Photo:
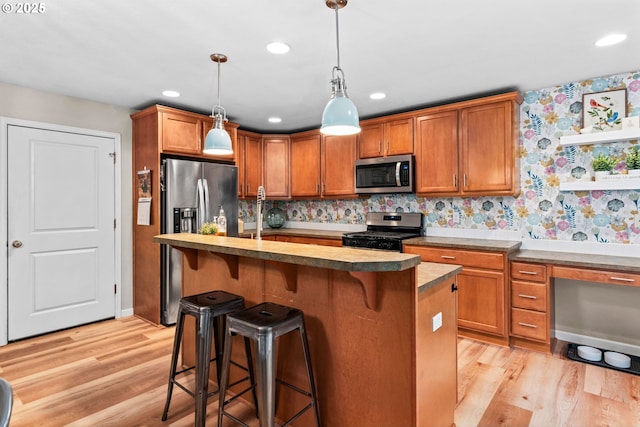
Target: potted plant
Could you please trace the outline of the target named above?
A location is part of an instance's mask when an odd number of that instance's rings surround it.
[[[626,159],[626,165],[629,175],[640,175],[640,152],[637,145],[633,147],[633,148],[627,156]]]
[[[199,231],[200,234],[209,235],[216,235],[218,231],[218,227],[216,223],[212,222],[204,222],[202,226]]]
[[[609,156],[602,154],[600,154],[592,160],[592,164],[595,174],[597,180],[604,176],[609,175],[615,165],[615,160]]]

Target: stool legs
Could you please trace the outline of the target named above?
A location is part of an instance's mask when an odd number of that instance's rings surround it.
[[[180,344],[182,339],[183,331],[184,313],[180,312],[178,314],[175,329],[174,344],[172,354],[171,364],[169,376],[167,396],[165,405],[162,417],[162,421],[166,421],[167,417],[173,389],[180,347]]]
[[[261,415],[260,419],[260,427],[274,427],[275,411],[276,367],[275,338],[272,332],[264,335],[259,336],[257,342],[258,351],[257,364],[258,410]]]
[[[315,384],[311,362],[310,352],[309,348],[308,341],[304,319],[303,318],[301,328],[299,329],[300,333],[301,341],[304,354],[306,367],[307,371],[307,376],[309,380],[309,386],[311,398],[311,404],[314,408],[314,412],[316,420],[316,424],[318,427],[321,425],[320,422],[319,412],[318,408]]]
[[[201,427],[205,426],[210,364],[212,325],[210,314],[205,312],[196,317],[196,330],[199,331],[196,341],[195,349],[196,353],[196,395],[195,397],[196,402],[195,416],[196,418],[195,427]]]

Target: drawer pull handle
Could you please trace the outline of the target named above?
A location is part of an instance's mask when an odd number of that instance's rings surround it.
[[[520,274],[527,275],[535,275],[539,274],[537,272],[527,271],[520,270],[518,271]]]
[[[627,282],[631,282],[631,283],[635,282],[635,280],[630,278],[626,278],[620,277],[611,276],[610,279],[613,280]]]
[[[521,322],[519,322],[519,325],[526,327],[533,328],[538,328],[538,326],[532,324]]]
[[[522,298],[532,299],[534,300],[538,298],[535,296],[523,294],[518,294],[518,296]]]
[[[441,258],[444,259],[453,259],[451,260],[455,259],[455,256],[449,256],[441,255]]]

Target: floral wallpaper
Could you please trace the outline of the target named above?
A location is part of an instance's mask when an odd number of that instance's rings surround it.
[[[292,201],[278,203],[290,221],[305,222],[352,224],[363,224],[366,212],[424,212],[427,227],[515,231],[520,232],[523,239],[540,239],[610,243],[640,244],[640,219],[639,206],[640,190],[605,190],[562,192],[558,189],[560,182],[575,180],[593,173],[591,160],[602,153],[616,158],[615,171],[624,171],[626,155],[638,141],[604,144],[560,147],[560,136],[578,134],[582,126],[582,94],[626,88],[627,94],[626,116],[640,116],[640,71],[560,85],[561,86],[523,93],[524,101],[520,108],[520,146],[522,191],[520,197],[425,198],[410,194],[375,195],[367,199]],[[255,202],[240,200],[240,211],[247,222],[255,222]],[[267,209],[273,205],[267,202]]]

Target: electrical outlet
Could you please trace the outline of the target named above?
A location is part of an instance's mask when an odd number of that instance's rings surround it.
[[[439,313],[432,317],[432,331],[434,332],[440,328],[441,326],[442,328],[442,312],[439,312]]]

